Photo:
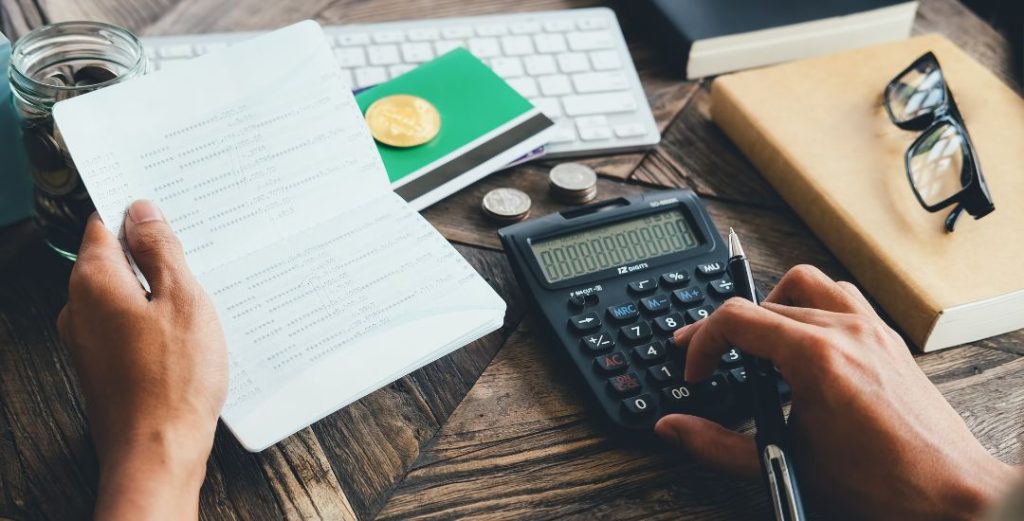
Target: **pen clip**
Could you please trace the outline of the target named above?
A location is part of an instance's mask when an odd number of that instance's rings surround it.
[[[763,457],[767,474],[769,487],[776,519],[778,521],[802,521],[803,517],[798,506],[795,490],[785,453],[777,445],[769,444],[764,447]]]

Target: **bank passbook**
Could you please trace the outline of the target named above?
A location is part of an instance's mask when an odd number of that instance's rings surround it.
[[[734,349],[723,355],[714,377],[694,385],[683,382],[685,354],[670,340],[673,332],[684,325],[708,318],[733,292],[733,284],[726,273],[727,248],[698,197],[689,190],[678,190],[614,199],[538,218],[501,229],[499,235],[518,279],[546,327],[549,339],[574,369],[599,415],[617,434],[648,436],[658,418],[674,411],[726,420],[748,414],[747,400],[741,398],[747,382],[741,353]]]
[[[335,60],[319,26],[309,20],[208,54],[181,65],[56,104],[54,111],[58,126],[105,225],[118,236],[126,209],[134,199],[147,198],[158,203],[183,244],[189,265],[213,300],[227,337],[230,369],[228,397],[221,418],[248,450],[261,450],[380,387],[500,327],[506,304],[463,258],[430,224],[391,190],[384,167],[355,100],[343,82]]]

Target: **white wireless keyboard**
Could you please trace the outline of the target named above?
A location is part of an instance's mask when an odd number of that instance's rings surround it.
[[[456,47],[466,47],[558,124],[557,134],[547,148],[547,156],[589,155],[647,148],[659,143],[660,136],[614,12],[606,7],[517,14],[324,27],[345,76],[355,90],[386,81]],[[150,37],[142,38],[153,68],[168,68],[206,52],[258,34],[241,32]]]

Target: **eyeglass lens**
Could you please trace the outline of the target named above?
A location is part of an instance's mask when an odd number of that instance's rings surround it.
[[[912,150],[909,162],[909,172],[912,185],[926,206],[931,206],[939,203],[960,192],[970,179],[964,177],[964,139],[957,127],[948,123],[942,123],[933,127],[920,139]]]
[[[889,106],[894,118],[899,122],[909,121],[921,115],[927,114],[943,103],[945,96],[942,73],[934,61],[923,61],[895,81],[887,93]]]

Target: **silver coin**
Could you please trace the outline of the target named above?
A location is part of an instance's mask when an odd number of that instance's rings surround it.
[[[117,74],[108,68],[100,65],[87,65],[74,72],[74,76],[75,86],[90,86],[102,84],[117,78]]]
[[[592,188],[596,185],[597,179],[596,173],[588,166],[578,163],[569,162],[560,164],[552,168],[549,174],[551,184],[558,189],[571,192],[584,191]]]
[[[522,216],[529,212],[532,202],[529,196],[524,192],[520,190],[511,188],[500,188],[489,191],[483,198],[482,203],[483,210],[490,215],[500,219],[514,219]]]

